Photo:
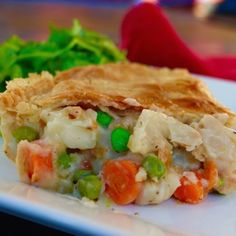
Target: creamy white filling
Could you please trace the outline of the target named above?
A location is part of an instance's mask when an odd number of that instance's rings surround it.
[[[98,157],[107,159],[120,157],[120,153],[117,153],[112,150],[110,138],[112,129],[118,126],[129,128],[133,131],[128,144],[131,153],[135,153],[141,156],[140,160],[148,154],[154,152],[158,152],[158,156],[163,160],[169,160],[165,156],[172,158],[173,154],[173,147],[182,147],[183,152],[194,155],[199,161],[203,161],[207,158],[221,159],[217,161],[220,172],[227,173],[228,179],[236,178],[234,165],[228,165],[227,159],[235,164],[236,142],[236,136],[232,130],[224,126],[224,122],[219,120],[213,116],[208,115],[203,117],[203,119],[193,127],[185,124],[172,117],[166,115],[159,111],[143,110],[137,120],[137,116],[127,115],[121,118],[116,118],[107,130],[100,127],[96,121],[96,112],[90,109],[84,110],[79,107],[68,107],[58,111],[45,111],[40,115],[46,124],[42,138],[48,140],[52,143],[62,144],[65,147],[83,150],[93,149],[93,154]],[[187,158],[180,158],[184,163],[183,170],[200,169],[200,162]],[[147,183],[145,188],[159,189],[162,183],[162,188],[167,188],[169,180],[166,178],[165,183],[158,181],[154,185],[153,181]],[[136,177],[138,182],[143,181],[147,182],[142,168]],[[139,197],[138,204],[147,204],[142,201],[142,195],[145,199],[148,192],[144,191]],[[155,204],[166,198],[166,194],[154,199]],[[129,125],[126,124],[127,119]],[[198,152],[202,155],[197,154]]]
[[[151,204],[158,204],[170,198],[180,184],[179,179],[182,177],[172,168],[178,166],[182,167],[176,169],[184,171],[183,174],[191,183],[197,183],[197,179],[195,175],[191,170],[200,168],[201,162],[208,158],[215,158],[221,178],[222,176],[225,183],[223,188],[221,188],[221,192],[227,193],[236,188],[236,135],[234,130],[230,129],[224,125],[227,117],[221,114],[213,116],[207,115],[202,118],[199,122],[191,125],[187,125],[170,116],[158,111],[144,110],[140,114],[136,113],[128,113],[112,115],[114,119],[109,128],[105,129],[99,126],[96,121],[97,115],[96,111],[90,109],[84,110],[78,106],[68,107],[56,111],[46,110],[42,112],[40,117],[46,124],[41,138],[55,149],[55,154],[59,153],[67,148],[83,150],[88,150],[78,154],[74,154],[73,158],[77,160],[71,167],[60,173],[58,185],[58,191],[65,192],[70,192],[73,184],[68,180],[75,170],[80,167],[80,160],[90,160],[84,155],[91,155],[95,160],[91,159],[92,165],[96,174],[101,174],[102,167],[105,159],[128,159],[140,164],[147,155],[154,152],[163,160],[171,160],[174,155],[173,167],[168,167],[168,169],[163,177],[159,179],[150,179],[147,174],[144,168],[140,167],[138,172],[135,177],[136,182],[142,182],[143,186],[141,191],[135,202],[140,205]],[[129,151],[121,154],[112,150],[111,141],[111,133],[113,129],[120,126],[129,129],[132,133],[128,145]],[[42,181],[38,181],[39,185],[50,188],[55,188],[56,182],[58,177],[53,173],[45,176]],[[24,174],[24,178],[27,178],[23,164],[24,159],[19,150],[17,161],[18,167]],[[207,186],[207,181],[203,180],[202,185]],[[48,185],[50,181],[54,184]],[[177,153],[176,150],[182,150]]]
[[[195,170],[200,169],[201,165],[201,162],[194,157],[191,152],[186,152],[185,150],[176,148],[176,149],[173,150],[173,165],[176,166],[177,166],[184,170]]]

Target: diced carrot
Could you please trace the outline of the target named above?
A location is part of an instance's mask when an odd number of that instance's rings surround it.
[[[52,158],[49,152],[47,156],[41,156],[38,152],[37,154],[33,153],[31,153],[29,157],[29,173],[33,173],[32,174],[31,180],[40,178],[41,175],[42,177],[44,173],[52,171]]]
[[[107,162],[106,162],[103,168],[103,176],[105,183],[105,191],[106,193],[115,203],[123,205],[131,203],[136,199],[141,189],[142,185],[143,184],[135,182],[135,177],[138,171],[138,166],[133,162],[129,160],[112,160]]]
[[[180,181],[181,182],[181,186],[178,187],[174,194],[174,195],[178,200],[189,203],[194,204],[198,203],[203,199],[204,195],[204,189],[200,181],[198,180],[197,179],[197,183],[193,183],[188,180],[187,177],[183,176]]]
[[[37,182],[44,179],[48,173],[52,172],[53,170],[52,158],[52,154],[51,150],[45,150],[45,148],[37,144],[33,144],[33,145],[37,145],[37,148],[35,149],[29,147],[28,152],[27,151],[28,155],[24,158],[26,158],[28,165],[28,174],[29,178],[32,183]]]
[[[210,160],[206,160],[204,163],[204,170],[200,170],[192,172],[196,177],[198,182],[194,183],[190,181],[184,176],[181,178],[180,183],[181,181],[181,186],[177,188],[177,189],[174,194],[175,197],[181,201],[191,203],[197,203],[201,201],[204,197],[208,195],[209,191],[211,191],[216,185],[218,181],[218,172],[217,167],[214,161]],[[206,184],[204,186],[204,180]]]

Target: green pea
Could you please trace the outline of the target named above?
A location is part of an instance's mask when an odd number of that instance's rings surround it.
[[[57,163],[58,167],[65,169],[69,168],[71,166],[72,158],[70,155],[65,152],[63,153],[62,153],[58,156]]]
[[[95,175],[89,175],[84,177],[80,179],[79,178],[78,185],[78,190],[80,194],[82,197],[86,197],[89,199],[93,200],[98,199],[99,196],[101,191],[102,185],[102,183],[100,179]]]
[[[104,128],[108,128],[110,124],[113,120],[113,117],[108,114],[108,113],[100,111],[98,111],[97,114],[97,120],[98,124]]]
[[[38,133],[34,128],[26,126],[23,126],[19,127],[12,132],[12,134],[15,139],[17,143],[21,141],[21,140],[25,140],[32,141],[38,138]]]
[[[111,141],[112,147],[114,151],[119,152],[127,151],[128,149],[128,143],[131,133],[127,129],[120,127],[118,127],[113,130],[111,134]]]
[[[78,179],[84,178],[84,177],[92,174],[92,171],[88,170],[76,170],[73,176],[73,183],[76,183],[80,180]]]
[[[166,168],[164,164],[157,156],[153,155],[150,155],[144,159],[142,165],[146,171],[149,177],[151,178],[155,177],[160,178],[165,174]]]

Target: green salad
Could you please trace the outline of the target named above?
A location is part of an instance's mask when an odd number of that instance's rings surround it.
[[[71,29],[63,28],[51,27],[50,35],[46,41],[41,42],[25,41],[17,36],[13,36],[0,45],[0,91],[5,91],[6,81],[19,77],[24,78],[28,76],[28,73],[39,73],[42,71],[48,71],[53,74],[57,71],[62,71],[77,66],[83,66],[91,64],[104,64],[110,62],[117,62],[125,60],[125,53],[119,50],[111,40],[101,34],[82,28],[78,20],[74,20],[73,25]]]

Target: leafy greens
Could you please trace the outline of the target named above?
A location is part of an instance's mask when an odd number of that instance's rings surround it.
[[[25,41],[14,35],[0,46],[0,91],[5,91],[6,81],[7,81],[17,77],[24,78],[28,76],[28,73],[39,73],[44,70],[54,74],[58,71],[62,71],[77,66],[83,66],[91,64],[104,64],[110,62],[117,62],[126,60],[124,52],[119,50],[111,40],[106,37],[94,32],[82,28],[78,20],[74,20],[73,25],[71,29],[63,28],[51,27],[51,33],[46,41],[42,42]]]

